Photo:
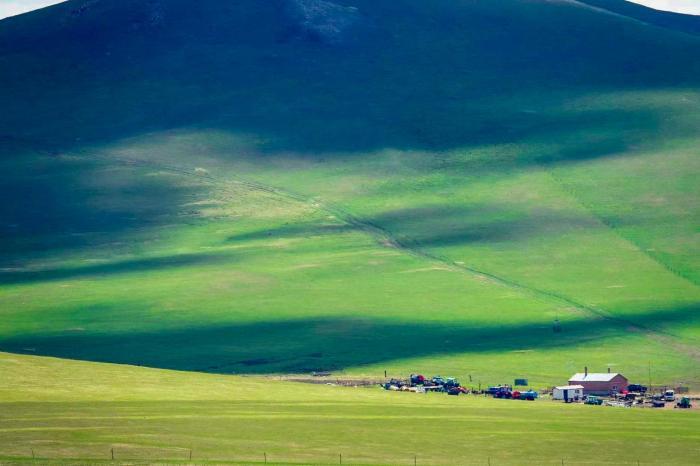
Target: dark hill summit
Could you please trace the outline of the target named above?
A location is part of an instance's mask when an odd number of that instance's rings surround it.
[[[484,115],[495,105],[529,111],[542,95],[570,95],[596,88],[656,88],[695,85],[700,75],[700,39],[612,14],[575,2],[507,0],[476,1],[368,0],[202,0],[76,0],[0,22],[0,100],[5,110],[0,117],[0,136],[52,146],[73,144],[77,140],[110,139],[154,129],[200,124],[270,137],[278,147],[305,151],[336,150],[352,151],[378,147],[455,147],[465,142],[515,136],[522,130],[549,122],[533,121],[533,112],[506,122]]]
[[[580,0],[584,3],[592,6],[597,7],[653,25],[690,34],[700,35],[700,16],[683,14],[679,13],[656,10],[625,0]]]

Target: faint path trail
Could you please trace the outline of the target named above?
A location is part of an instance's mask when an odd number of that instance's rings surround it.
[[[329,213],[345,223],[372,236],[380,244],[395,248],[409,255],[436,263],[455,271],[467,274],[498,285],[519,291],[541,301],[550,303],[554,302],[575,309],[588,315],[593,318],[602,319],[637,332],[644,333],[654,340],[659,341],[700,362],[700,349],[678,341],[678,336],[657,328],[650,327],[621,317],[615,316],[602,309],[584,304],[561,294],[528,286],[507,278],[466,265],[401,241],[390,231],[381,226],[362,219],[344,208],[335,205],[323,203],[317,199],[228,173],[234,181],[218,178],[210,174],[185,167],[140,159],[110,156],[100,156],[98,157],[127,165],[151,168],[201,180],[230,192],[232,188],[242,186],[251,190],[263,192],[294,201],[309,204],[322,211]]]

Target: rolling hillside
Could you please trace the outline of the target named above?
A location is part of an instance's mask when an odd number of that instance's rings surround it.
[[[560,382],[585,365],[601,371],[610,366],[639,381],[655,383],[700,385],[700,221],[698,173],[700,169],[700,37],[646,8],[644,19],[589,2],[528,0],[459,1],[279,0],[199,1],[76,0],[0,22],[0,192],[7,201],[0,206],[0,351],[216,373],[291,373],[328,370],[359,374],[424,372],[453,374],[476,383],[497,383],[525,375],[538,387]]]

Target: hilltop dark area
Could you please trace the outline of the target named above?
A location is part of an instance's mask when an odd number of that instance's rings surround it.
[[[0,22],[0,102],[4,110],[0,116],[0,134],[4,147],[26,144],[54,150],[85,141],[107,141],[152,130],[194,125],[202,125],[269,137],[273,148],[303,152],[364,150],[384,147],[440,149],[511,136],[532,126],[551,124],[527,113],[507,122],[485,116],[488,106],[524,106],[544,95],[574,96],[589,89],[647,89],[696,85],[700,75],[700,38],[596,9],[582,3],[509,0],[473,1],[268,0],[205,1],[165,0],[75,0]],[[691,24],[689,19],[636,8],[649,23]],[[612,2],[586,1],[624,13]]]
[[[672,30],[695,35],[700,35],[700,16],[683,14],[652,9],[639,4],[630,2],[626,0],[581,0],[583,3],[647,23],[648,24],[665,28]]]

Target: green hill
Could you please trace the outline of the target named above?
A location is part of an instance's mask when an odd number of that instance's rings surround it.
[[[539,386],[559,383],[585,365],[600,371],[610,366],[637,381],[654,383],[700,385],[700,249],[699,222],[700,38],[671,23],[658,24],[576,2],[520,1],[320,1],[73,1],[0,22],[0,192],[7,201],[0,206],[0,349],[9,352],[220,373],[267,373],[329,370],[360,374],[448,372],[476,383],[499,383],[523,375]]]

